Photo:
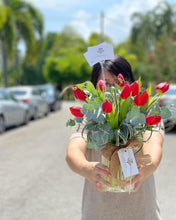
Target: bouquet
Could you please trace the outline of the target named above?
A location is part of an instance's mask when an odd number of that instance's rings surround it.
[[[121,160],[124,159],[124,152],[131,150],[134,155],[135,161],[146,164],[151,162],[150,159],[150,155],[144,155],[137,153],[142,149],[143,143],[149,140],[153,131],[158,131],[161,119],[165,119],[170,117],[171,113],[167,107],[165,106],[160,107],[158,104],[161,96],[169,89],[169,85],[167,82],[163,82],[157,85],[155,89],[156,93],[153,97],[151,94],[151,85],[146,89],[142,88],[142,83],[140,78],[136,81],[130,84],[126,84],[122,74],[118,74],[116,83],[112,87],[106,88],[105,81],[99,80],[96,89],[90,81],[87,81],[83,83],[72,86],[74,95],[76,99],[84,102],[81,106],[75,105],[70,108],[70,112],[74,117],[70,118],[67,123],[67,126],[73,126],[77,125],[79,130],[79,125],[83,124],[84,125],[81,132],[83,137],[86,135],[87,148],[93,149],[97,151],[100,149],[102,156],[102,162],[109,167],[109,170],[113,177],[103,177],[111,183],[111,187],[104,186],[107,191],[131,191],[132,189],[125,185],[125,181],[130,180],[134,174],[132,169],[129,175],[125,175],[126,170],[123,169]],[[133,155],[128,157],[127,162],[130,166],[133,161]],[[146,131],[148,131],[149,135],[147,139],[144,140],[143,136]],[[120,153],[122,153],[122,157],[120,157]],[[127,153],[131,154],[131,151]]]

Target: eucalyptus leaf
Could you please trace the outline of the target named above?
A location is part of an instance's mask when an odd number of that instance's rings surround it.
[[[88,113],[88,109],[83,108],[83,109],[80,110],[82,114],[86,115]]]
[[[69,119],[66,124],[66,126],[75,126],[76,123],[75,122],[73,119]]]
[[[105,120],[105,116],[103,112],[102,111],[101,107],[99,108],[94,110],[93,113],[92,119],[97,122],[99,123],[103,123]]]
[[[76,118],[76,122],[78,123],[82,123],[83,119],[83,117],[81,118]]]
[[[172,116],[170,115],[172,115],[170,111],[166,106],[162,106],[161,109],[160,116],[161,114],[162,119],[166,119],[170,117]]]
[[[145,123],[145,114],[141,113],[138,107],[136,106],[134,106],[132,110],[127,113],[127,116],[125,121],[127,122],[125,123],[130,123],[132,125],[136,125],[140,124]]]
[[[92,149],[98,148],[97,147],[97,145],[95,143],[89,142],[87,144],[87,148]]]
[[[107,134],[103,132],[96,132],[98,133],[94,133],[91,138],[98,146],[106,144],[108,141],[108,134]]]

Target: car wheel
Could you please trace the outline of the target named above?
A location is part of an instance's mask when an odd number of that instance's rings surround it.
[[[5,124],[4,117],[2,116],[0,116],[0,134],[4,132],[5,130]]]
[[[175,126],[175,123],[172,121],[168,121],[170,120],[167,121],[164,123],[165,131],[168,132],[172,130]]]
[[[34,110],[33,120],[39,119],[38,118],[38,109],[36,107]]]
[[[44,115],[47,116],[48,116],[50,110],[48,109],[50,109],[49,106],[48,106]]]
[[[60,101],[56,101],[53,107],[53,111],[56,111],[61,109],[61,102]]]
[[[23,125],[24,123],[24,125],[28,124],[29,120],[29,112],[25,112],[24,119]]]

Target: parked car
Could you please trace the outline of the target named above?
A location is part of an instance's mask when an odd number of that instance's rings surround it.
[[[43,84],[45,85],[40,85],[36,87],[39,89],[42,94],[42,95],[46,100],[49,106],[50,110],[51,111],[55,111],[60,109],[61,107],[61,99],[59,97],[59,91],[57,91],[54,85],[50,84]]]
[[[0,133],[2,133],[7,127],[16,126],[23,124],[27,124],[29,120],[29,110],[28,106],[21,102],[20,102],[13,97],[6,89],[0,88]]]
[[[16,87],[12,87],[8,88],[8,90],[16,99],[25,103],[29,106],[30,119],[34,119],[34,120],[40,117],[41,116],[48,115],[49,111],[49,108],[48,103],[47,103],[45,98],[43,96],[42,98],[41,92],[37,87],[33,86],[18,86]]]
[[[168,91],[162,96],[160,102],[160,106],[166,105],[171,111],[172,115],[169,119],[164,120],[165,130],[168,131],[172,130],[175,127],[176,123],[176,111],[175,113],[176,108],[176,84],[171,84]],[[173,110],[174,108],[175,110],[173,111],[172,112],[172,108],[170,108],[171,104],[175,105],[174,106]]]

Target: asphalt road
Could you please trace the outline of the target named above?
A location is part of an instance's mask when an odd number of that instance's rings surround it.
[[[81,197],[83,186],[83,178],[70,171],[65,161],[65,155],[69,137],[69,128],[64,127],[68,116],[68,107],[72,104],[64,101],[62,110],[55,113],[51,113],[48,117],[29,123],[29,125],[9,130],[0,136],[0,220],[76,220],[80,220],[81,201]],[[175,203],[176,193],[176,179],[175,170],[176,166],[175,162],[176,154],[176,130],[165,136],[164,151],[162,162],[160,166],[155,173],[158,197],[160,203],[163,220],[176,220],[176,207]]]

